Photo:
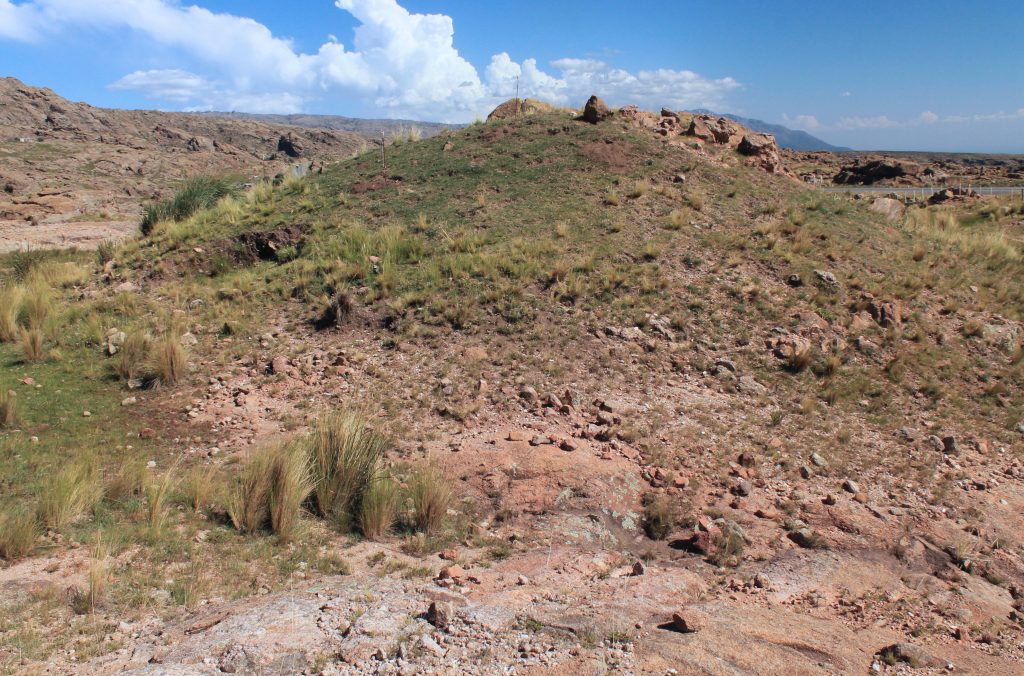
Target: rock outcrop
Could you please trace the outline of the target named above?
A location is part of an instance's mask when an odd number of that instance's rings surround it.
[[[584,108],[583,117],[584,120],[593,124],[596,124],[612,116],[612,112],[601,98],[594,95],[587,102]]]

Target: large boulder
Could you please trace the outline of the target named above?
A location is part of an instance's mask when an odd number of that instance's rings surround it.
[[[601,98],[595,95],[590,97],[585,105],[583,115],[584,120],[592,124],[596,124],[612,116],[612,112]]]
[[[906,212],[906,207],[904,203],[899,200],[888,197],[881,197],[874,200],[870,207],[871,211],[885,215],[889,220],[898,220],[902,219]]]
[[[300,158],[304,157],[305,151],[300,141],[291,134],[285,136],[281,136],[278,141],[277,150],[284,153],[291,158]]]
[[[743,136],[737,148],[738,152],[751,158],[750,164],[758,166],[771,173],[786,173],[776,141],[773,135],[762,133],[751,132]]]
[[[732,144],[739,140],[739,136],[742,131],[739,125],[723,117],[716,118],[709,115],[697,115],[692,118],[690,125],[686,131],[686,135],[696,137],[708,143],[727,144]]]

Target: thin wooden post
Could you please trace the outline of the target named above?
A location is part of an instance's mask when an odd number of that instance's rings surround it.
[[[386,142],[384,130],[382,128],[381,133],[382,162],[382,175],[386,173]]]

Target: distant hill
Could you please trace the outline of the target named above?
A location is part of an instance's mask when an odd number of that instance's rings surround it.
[[[736,115],[725,113],[717,113],[704,109],[699,109],[692,112],[704,114],[720,115],[745,126],[754,131],[773,134],[780,147],[800,151],[820,151],[839,152],[852,150],[850,148],[835,146],[826,142],[803,131],[791,129],[781,125],[769,123],[761,120],[741,117]]]
[[[333,115],[299,114],[259,114],[239,112],[203,112],[195,115],[254,121],[269,124],[275,124],[314,129],[349,132],[368,137],[379,137],[382,131],[386,134],[405,129],[418,128],[424,137],[431,137],[449,129],[458,129],[465,126],[397,119],[364,119]]]

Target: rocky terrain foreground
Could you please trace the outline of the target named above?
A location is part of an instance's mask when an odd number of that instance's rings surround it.
[[[712,116],[609,108],[596,96],[580,111],[506,103],[485,123],[393,148],[386,171],[373,151],[174,221],[165,221],[100,261],[80,252],[3,258],[7,282],[30,300],[51,293],[62,329],[0,344],[11,408],[0,448],[0,505],[7,521],[39,513],[27,546],[8,545],[0,575],[0,668],[13,673],[670,674],[1024,673],[1024,306],[1021,202],[1008,199],[925,205],[851,200],[803,185],[771,137]],[[322,517],[319,498],[304,499],[292,536],[270,523],[247,531],[233,501],[266,447],[306,437],[326,412],[358,408],[389,440],[384,468],[400,488],[394,519],[379,535]],[[63,475],[87,457],[92,498],[68,519],[50,518]],[[419,519],[413,467],[435,467],[451,497],[433,527]],[[161,364],[128,360],[137,336],[180,348],[188,366],[174,379]],[[38,316],[40,300],[20,312]]]
[[[1,78],[0,89],[0,252],[29,247],[94,247],[103,241],[134,236],[144,203],[171,194],[182,179],[199,174],[236,172],[247,181],[258,181],[302,164],[347,158],[366,144],[363,136],[343,131],[313,130],[299,127],[246,120],[148,111],[107,110],[68,101],[50,90],[31,87],[13,78]]]

